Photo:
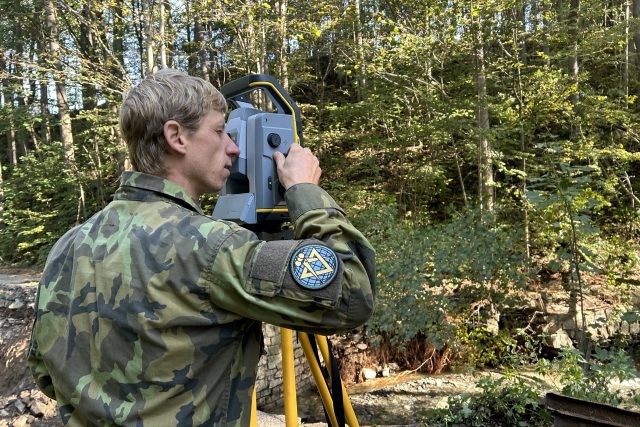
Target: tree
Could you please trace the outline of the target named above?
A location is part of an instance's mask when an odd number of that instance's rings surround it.
[[[58,37],[57,11],[55,5],[54,0],[45,0],[45,26],[48,32],[48,55],[50,66],[54,72],[53,77],[55,81],[55,87],[59,120],[60,122],[60,131],[65,157],[69,163],[75,163],[75,157],[73,135],[71,124],[71,116],[69,110],[69,103],[65,81],[65,73],[62,65],[61,52]]]

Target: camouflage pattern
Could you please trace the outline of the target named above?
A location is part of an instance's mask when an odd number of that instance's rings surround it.
[[[293,218],[296,241],[260,242],[254,234],[232,223],[212,220],[178,185],[154,176],[127,171],[113,201],[85,223],[67,232],[51,249],[40,284],[37,311],[29,352],[29,365],[40,388],[58,402],[65,425],[134,425],[138,426],[249,425],[251,396],[262,346],[261,321],[323,335],[358,327],[368,319],[374,306],[375,253],[365,238],[348,222],[340,208],[328,194],[315,185],[301,184],[290,188],[285,195]],[[339,272],[329,286],[319,291],[305,289],[294,282],[289,271],[290,254],[299,246],[310,243],[326,245],[338,254]]]

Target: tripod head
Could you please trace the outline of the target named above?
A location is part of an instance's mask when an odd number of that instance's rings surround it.
[[[264,228],[276,228],[290,219],[284,197],[284,188],[279,184],[273,154],[277,151],[287,154],[292,144],[297,143],[302,144],[302,125],[299,108],[274,77],[263,74],[253,74],[233,81],[223,86],[221,91],[232,108],[229,114],[225,129],[240,149],[240,154],[233,166],[229,177],[213,212],[213,218],[233,221],[243,225],[259,225]],[[251,98],[252,92],[262,90],[275,108],[275,112],[262,111]]]

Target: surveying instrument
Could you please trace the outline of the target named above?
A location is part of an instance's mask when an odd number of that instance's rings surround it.
[[[225,130],[238,146],[240,153],[233,165],[228,179],[214,208],[213,218],[233,221],[253,231],[263,240],[293,239],[293,230],[284,226],[290,219],[284,196],[284,189],[279,183],[273,155],[277,150],[286,155],[293,144],[303,144],[300,110],[276,79],[266,74],[253,74],[233,81],[223,86],[221,91],[232,108],[227,119]],[[326,337],[297,332],[297,336],[310,367],[313,378],[320,394],[328,421],[334,427],[348,425],[352,427],[359,425],[341,379],[335,359],[331,353]],[[293,331],[280,327],[285,417],[286,427],[297,427],[297,407],[294,364]],[[252,405],[251,426],[257,426],[257,406],[256,391],[254,386]],[[330,392],[320,364],[318,348],[326,365],[326,373],[332,386]],[[268,111],[267,105],[273,106],[276,111]],[[259,93],[267,96],[258,97]]]

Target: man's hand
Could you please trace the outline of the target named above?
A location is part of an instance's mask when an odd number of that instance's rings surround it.
[[[322,171],[320,167],[318,158],[313,154],[309,148],[304,148],[298,144],[293,144],[290,148],[286,158],[281,152],[275,152],[273,156],[275,161],[280,182],[286,190],[295,184],[306,183],[318,184]]]

